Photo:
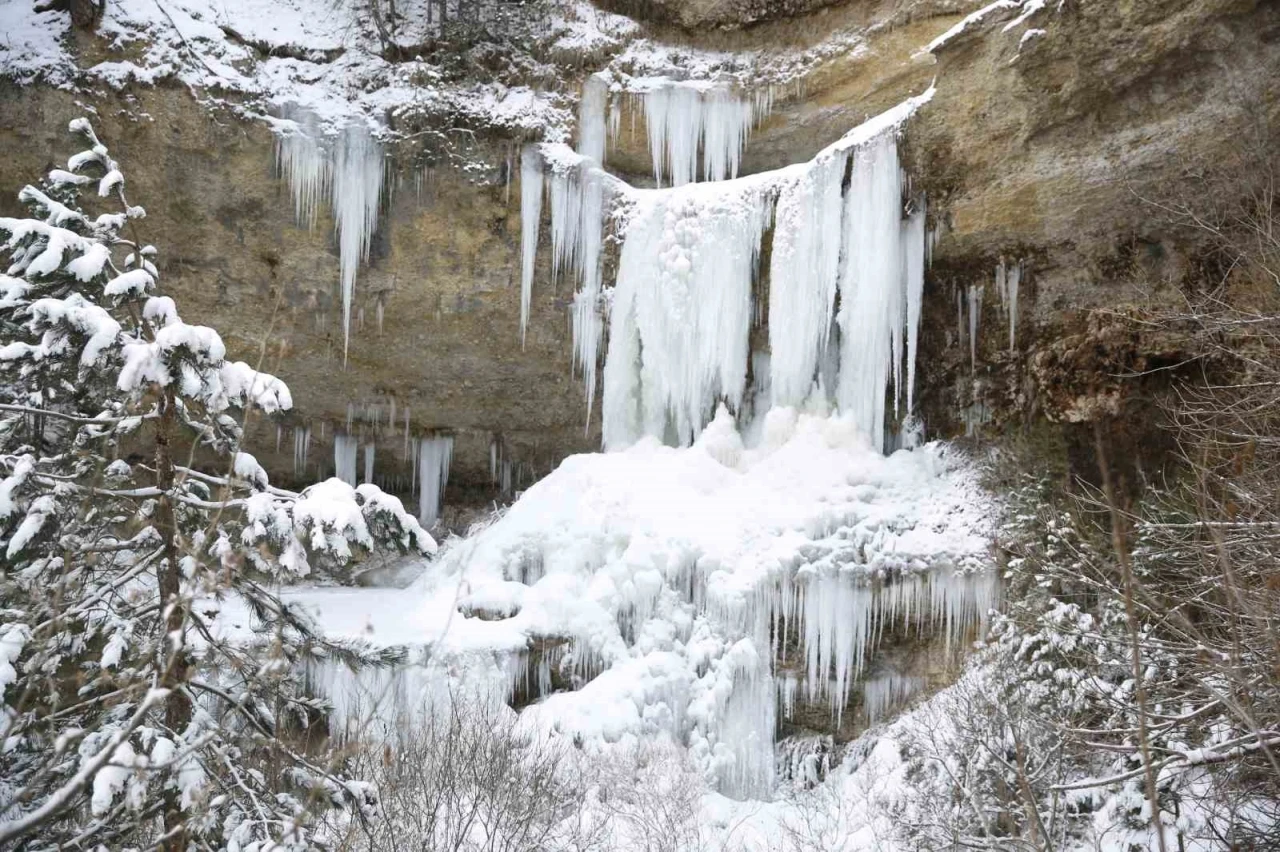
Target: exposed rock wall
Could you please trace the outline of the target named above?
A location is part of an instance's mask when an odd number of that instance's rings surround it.
[[[909,127],[904,152],[915,179],[929,192],[935,221],[945,226],[926,289],[920,394],[930,435],[956,434],[990,419],[993,430],[1021,418],[1088,419],[1090,411],[1116,412],[1115,388],[1099,380],[1095,311],[1140,298],[1130,285],[1132,262],[1144,264],[1147,280],[1177,281],[1191,248],[1170,239],[1144,199],[1170,191],[1194,161],[1215,158],[1250,128],[1275,129],[1280,106],[1280,7],[1256,0],[1169,0],[1141,3],[1094,0],[1050,4],[1027,25],[1046,28],[1042,37],[1003,32],[997,17],[928,57],[918,49],[980,4],[931,0],[845,3],[812,12],[819,3],[726,2],[648,5],[632,11],[692,29],[673,37],[708,47],[809,46],[851,22],[868,28],[863,48],[836,55],[788,93],[747,145],[742,170],[749,173],[806,159],[866,117],[936,82],[937,96]],[[527,346],[522,351],[518,331],[519,187],[505,175],[515,147],[510,139],[477,139],[492,167],[486,175],[444,168],[422,175],[401,162],[369,265],[359,275],[349,363],[342,365],[337,255],[330,221],[323,217],[312,232],[296,225],[287,188],[274,172],[273,138],[266,128],[201,104],[180,88],[136,86],[92,98],[99,125],[128,170],[136,200],[147,207],[146,237],[161,248],[163,281],[189,313],[220,329],[235,357],[264,362],[289,382],[298,406],[294,421],[313,424],[312,463],[333,459],[316,426],[345,426],[350,405],[382,404],[383,423],[362,428],[379,445],[379,471],[403,473],[403,422],[384,422],[391,398],[415,434],[444,429],[457,435],[450,499],[490,499],[489,445],[500,434],[505,456],[539,476],[568,453],[598,447],[598,422],[587,428],[581,382],[571,376],[566,283],[557,291],[541,251]],[[69,153],[63,128],[86,100],[59,89],[5,85],[0,90],[0,212],[12,210],[15,190]],[[1011,351],[992,282],[998,260],[1025,262],[1016,345]],[[265,428],[255,433],[252,449],[286,482],[292,477],[293,440]],[[972,365],[956,297],[983,283],[976,365]],[[627,175],[645,175],[648,155],[641,134],[610,154],[611,164]],[[1176,345],[1125,341],[1132,357],[1151,364],[1176,354]],[[749,30],[726,35],[701,28],[749,25]]]

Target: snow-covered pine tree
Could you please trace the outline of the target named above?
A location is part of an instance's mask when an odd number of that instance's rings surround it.
[[[303,689],[307,660],[336,656],[353,665],[388,663],[387,654],[323,641],[303,613],[291,610],[272,590],[281,580],[339,567],[363,551],[384,548],[429,554],[436,544],[395,498],[368,484],[354,488],[334,479],[296,493],[274,488],[255,458],[239,450],[243,417],[290,408],[289,390],[277,378],[227,358],[216,331],[182,321],[171,298],[156,294],[155,251],[136,236],[144,211],[126,201],[123,174],[86,119],[69,126],[91,146],[21,195],[34,218],[0,218],[0,235],[13,260],[0,282],[0,779],[0,848],[296,850],[324,845],[311,816],[338,805],[362,819],[377,795],[302,734],[322,719],[326,706]],[[86,188],[120,209],[93,218],[77,205]],[[214,464],[179,464],[191,449]]]

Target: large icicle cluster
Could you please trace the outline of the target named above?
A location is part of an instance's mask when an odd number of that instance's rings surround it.
[[[697,181],[700,172],[703,181],[719,181],[736,177],[744,145],[750,132],[772,109],[771,88],[749,97],[724,84],[701,81],[677,81],[665,78],[643,78],[629,81],[624,90],[612,94],[608,76],[592,74],[585,82],[579,108],[578,153],[603,166],[607,147],[621,132],[622,104],[643,115],[656,184],[679,186]]]
[[[385,173],[383,148],[363,123],[349,123],[334,139],[325,139],[319,122],[310,112],[291,107],[285,109],[280,133],[276,137],[278,167],[292,190],[298,223],[314,228],[322,200],[328,200],[332,213],[339,250],[340,284],[344,341],[344,362],[348,351],[355,285],[360,266],[368,257],[373,234],[377,226]]]
[[[886,447],[886,403],[892,381],[895,415],[910,414],[914,404],[915,362],[928,243],[923,196],[907,198],[895,140],[902,123],[932,96],[932,89],[859,126],[807,163],[743,178],[639,191],[605,173],[593,157],[601,152],[604,129],[602,83],[595,77],[585,96],[579,154],[549,144],[524,154],[522,305],[531,289],[543,186],[533,177],[539,161],[545,161],[549,184],[553,275],[569,274],[579,283],[573,309],[575,362],[584,371],[589,407],[595,391],[595,366],[602,337],[600,310],[603,233],[607,209],[619,210],[623,241],[610,308],[609,347],[604,370],[604,447],[621,448],[646,435],[685,445],[697,435],[721,400],[740,412],[746,397],[750,330],[763,311],[754,303],[762,238],[773,227],[768,307],[769,376],[756,376],[757,389],[767,382],[774,404],[801,405],[818,395],[852,416],[876,447]],[[666,106],[654,106],[664,140],[691,121],[689,111],[669,106],[689,92],[704,100],[707,92],[690,86],[663,89]],[[656,163],[672,161],[669,149]]]

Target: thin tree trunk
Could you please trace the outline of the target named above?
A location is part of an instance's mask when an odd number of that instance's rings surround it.
[[[1146,792],[1151,810],[1151,824],[1156,835],[1159,852],[1168,852],[1161,819],[1155,771],[1152,761],[1147,724],[1147,697],[1144,683],[1140,634],[1135,604],[1135,583],[1121,515],[1114,486],[1100,421],[1095,423],[1095,447],[1111,521],[1113,546],[1122,576],[1126,617],[1132,656],[1132,674],[1134,681],[1140,753],[1143,764]]]
[[[161,416],[157,423],[155,445],[156,486],[163,492],[158,501],[157,526],[162,537],[165,553],[157,568],[159,591],[165,615],[165,635],[162,646],[170,655],[164,662],[162,685],[171,690],[165,704],[165,725],[176,735],[180,735],[190,723],[192,709],[185,695],[178,687],[186,682],[188,671],[186,649],[182,646],[187,612],[182,601],[179,535],[172,501],[169,495],[176,478],[170,443],[175,417],[175,400],[171,392],[166,391],[163,399]],[[165,852],[184,852],[187,845],[179,791],[167,789],[164,794],[163,822],[166,839],[160,848]]]

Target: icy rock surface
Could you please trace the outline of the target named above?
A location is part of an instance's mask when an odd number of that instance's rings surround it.
[[[294,598],[315,611],[328,632],[417,647],[430,663],[394,676],[371,672],[355,678],[338,665],[317,676],[343,713],[356,713],[362,695],[383,694],[395,708],[419,708],[460,677],[485,684],[502,700],[521,692],[541,699],[523,711],[530,724],[558,732],[599,753],[643,737],[668,737],[685,745],[696,764],[721,791],[736,796],[768,797],[773,781],[773,743],[778,690],[775,666],[784,645],[801,648],[804,660],[788,662],[788,676],[808,701],[828,701],[834,719],[844,711],[886,627],[901,625],[958,640],[996,603],[996,584],[987,564],[988,508],[971,471],[937,444],[884,456],[872,449],[853,418],[809,415],[783,407],[767,413],[759,445],[746,447],[724,408],[691,448],[671,448],[647,438],[622,452],[573,456],[526,492],[501,519],[474,537],[457,542],[390,606],[384,590],[296,592]],[[901,695],[902,685],[873,682],[867,700],[880,709]],[[546,694],[554,680],[575,687]]]

